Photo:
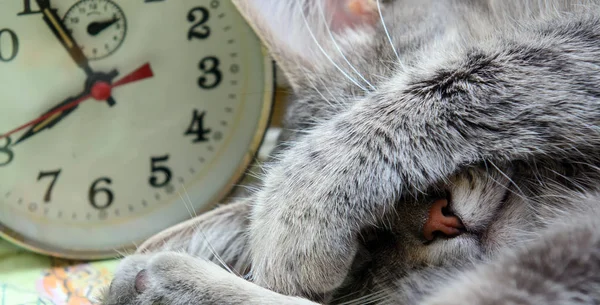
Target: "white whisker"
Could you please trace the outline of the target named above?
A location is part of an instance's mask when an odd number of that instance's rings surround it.
[[[325,23],[326,29],[335,47],[339,53],[352,70],[366,83],[372,88],[370,89],[376,90],[375,86],[372,85],[350,62],[345,55],[339,46],[335,38],[325,17],[323,10],[322,5],[318,5],[321,17],[322,18],[324,23]]]
[[[217,252],[212,245],[208,240],[208,239],[202,230],[198,226],[195,231],[199,231],[202,236],[206,242],[207,245],[209,249],[214,256],[217,260],[228,272],[236,275],[240,277],[242,276],[230,268],[222,258]]]
[[[187,207],[187,203],[179,191],[178,194],[180,198],[181,199],[183,204],[188,212],[191,218],[192,216],[193,218],[193,215],[188,206]]]
[[[388,297],[387,293],[383,291],[379,291],[374,293],[368,294],[353,300],[341,303],[339,304],[342,305],[350,305],[367,304],[376,302]]]
[[[319,49],[326,58],[333,64],[336,69],[355,85],[364,91],[366,92],[370,91],[361,85],[353,78],[349,75],[336,63],[333,60],[327,53],[318,41],[308,23],[304,10],[301,9],[301,14],[305,25],[311,37],[316,44]]]
[[[390,34],[385,23],[382,12],[380,2],[380,0],[377,0],[376,2],[378,10],[379,15],[382,23],[383,28],[385,32],[389,42],[397,58],[399,63],[403,70],[406,70],[405,66],[404,66],[400,57],[394,45]]]
[[[113,248],[113,251],[117,253],[118,255],[113,258],[115,259],[120,259],[130,255],[124,248],[121,252],[121,250]]]
[[[216,250],[212,245],[202,229],[200,227],[199,223],[194,229],[194,234],[200,233],[205,242],[208,248],[215,258],[222,266],[225,269],[229,272],[238,276],[241,276],[229,267]],[[193,203],[190,199],[189,194],[182,184],[186,198],[185,198],[179,193],[178,193],[186,208],[192,217],[198,217],[193,207]],[[189,203],[190,208],[187,207]],[[183,247],[182,248],[183,251]]]
[[[489,180],[490,179],[507,190],[508,191],[518,197],[522,199],[526,202],[530,200],[529,199],[516,183],[506,174],[496,166],[493,162],[489,161],[490,164],[503,176],[518,190],[518,193],[514,191],[508,187],[489,176]],[[484,162],[486,166],[486,171],[487,169],[487,162]]]

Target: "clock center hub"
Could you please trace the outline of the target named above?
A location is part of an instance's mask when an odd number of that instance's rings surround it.
[[[112,87],[109,83],[101,81],[97,81],[92,87],[91,90],[91,94],[94,99],[98,101],[102,101],[102,102],[109,98],[111,95],[111,91]]]

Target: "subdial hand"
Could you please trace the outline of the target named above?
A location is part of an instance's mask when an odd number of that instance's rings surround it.
[[[81,49],[55,11],[50,6],[50,0],[36,0],[41,11],[42,11],[44,20],[48,26],[66,49],[71,57],[80,68],[83,69],[87,76],[89,77],[94,74],[94,72],[89,65],[88,59],[83,53]],[[110,95],[106,100],[109,106],[113,106],[116,102]]]
[[[115,18],[111,20],[99,22],[93,22],[88,25],[87,30],[88,34],[95,36],[97,35],[107,28],[119,21],[120,20]]]
[[[85,91],[75,97],[70,97],[42,115],[10,131],[0,135],[0,139],[5,138],[30,126],[30,128],[14,145],[37,134],[43,130],[54,126],[68,115],[81,103],[93,97],[96,101],[103,101],[111,94],[111,90],[120,86],[152,77],[153,73],[149,63],[146,63],[119,80],[112,84],[102,81],[98,81]]]

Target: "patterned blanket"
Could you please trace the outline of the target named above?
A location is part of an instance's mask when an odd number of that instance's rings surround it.
[[[94,300],[98,293],[98,289],[109,284],[112,277],[112,272],[119,261],[113,260],[89,263],[52,258],[35,254],[12,245],[0,239],[0,305],[90,305],[95,304]]]

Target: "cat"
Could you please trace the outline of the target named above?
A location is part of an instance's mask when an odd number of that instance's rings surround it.
[[[260,189],[241,201],[223,206],[156,235],[120,263],[112,283],[102,295],[102,304],[555,304],[600,304],[600,51],[600,0],[233,0],[256,31],[288,78],[294,94],[286,115],[279,145],[266,168]]]

